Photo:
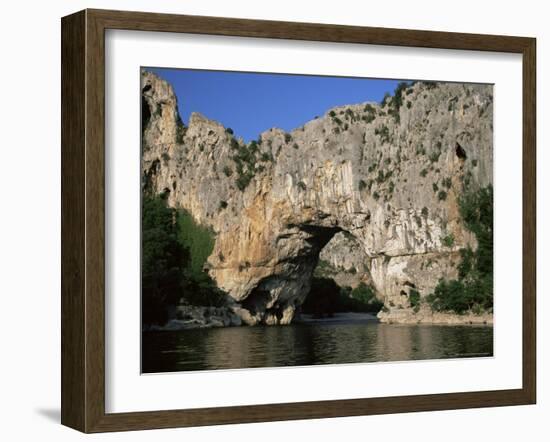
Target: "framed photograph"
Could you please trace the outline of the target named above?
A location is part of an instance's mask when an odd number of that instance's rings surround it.
[[[62,18],[62,423],[84,432],[97,432],[530,404],[536,401],[535,287],[536,275],[535,38],[97,10],[87,10]]]

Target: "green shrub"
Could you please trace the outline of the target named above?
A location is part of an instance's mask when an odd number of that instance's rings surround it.
[[[411,288],[409,292],[409,303],[412,308],[419,307],[421,302],[421,298],[420,294],[416,289],[412,288]]]
[[[224,174],[228,177],[229,177],[233,174],[233,170],[228,166],[224,166],[223,171]]]
[[[371,123],[376,117],[376,110],[372,105],[368,104],[366,104],[364,110],[367,114],[362,117],[365,122],[367,123]]]
[[[235,162],[238,176],[235,181],[238,189],[244,191],[255,176],[256,171],[264,171],[264,166],[256,167],[256,163],[259,155],[261,161],[272,160],[273,156],[269,153],[264,153],[260,154],[258,145],[256,141],[252,141],[249,145],[241,145],[237,143],[234,148],[237,152],[232,157]]]
[[[449,112],[453,110],[456,102],[458,101],[458,96],[455,96],[449,100],[448,109]]]
[[[394,119],[396,123],[399,123],[400,121],[400,114],[398,109],[391,107],[392,108],[388,109],[388,114],[391,115]]]
[[[376,190],[372,195],[375,200],[378,200],[380,197],[379,193]]]
[[[437,150],[437,151],[432,152],[429,157],[430,161],[433,163],[437,162],[439,159],[441,154],[441,150]]]
[[[364,108],[364,112],[370,113],[374,113],[376,111],[374,107],[370,104],[367,103]]]
[[[260,157],[260,160],[264,162],[273,161],[273,157],[271,153],[265,152],[263,152]]]
[[[449,248],[450,248],[454,245],[455,239],[453,234],[451,233],[442,238],[442,241],[443,245]]]
[[[447,194],[444,190],[440,190],[438,193],[438,199],[439,201],[443,201],[446,200],[447,196]]]
[[[493,268],[493,189],[491,185],[481,189],[476,192],[471,192],[466,194],[459,200],[459,204],[461,216],[465,223],[467,228],[475,234],[478,244],[478,248],[476,252],[476,261],[479,271],[485,274],[492,274]]]
[[[227,202],[222,200],[221,202],[220,200],[219,208],[220,210],[225,209],[228,207],[228,203]]]
[[[379,136],[382,142],[382,143],[389,142],[390,138],[389,133],[389,128],[385,125],[383,125],[375,129],[375,135]]]
[[[285,143],[289,143],[292,139],[292,138],[291,134],[287,133],[285,133],[284,137]]]
[[[440,281],[434,290],[434,293],[428,296],[427,300],[435,311],[453,311],[459,314],[463,314],[474,309],[479,312],[491,310],[493,305],[492,280],[492,274],[491,277],[480,277],[468,281],[464,280]]]
[[[359,190],[362,191],[367,187],[367,183],[363,180],[361,179],[359,182]]]
[[[163,200],[166,201],[170,194],[170,190],[168,188],[164,188],[159,194],[158,196]]]
[[[461,257],[461,261],[459,265],[458,264],[459,279],[464,279],[468,275],[474,270],[475,260],[476,257],[475,254],[470,247],[468,247],[460,250]]]
[[[364,305],[359,307],[360,310],[372,312],[378,312],[383,307],[383,303],[376,298],[375,293],[372,287],[366,285],[365,283],[361,282],[358,286],[351,291],[351,297],[355,300]]]
[[[407,89],[409,85],[407,82],[399,82],[394,92],[394,95],[391,103],[393,107],[398,111],[403,103],[403,99],[402,95],[403,91]]]
[[[253,172],[249,171],[242,174],[237,178],[236,183],[237,187],[240,191],[244,191],[248,186],[250,182],[254,176]]]
[[[209,228],[197,224],[190,213],[184,210],[179,210],[177,222],[178,230],[178,239],[181,244],[189,250],[190,260],[189,270],[196,276],[203,273],[203,267],[214,248],[215,236],[213,231]]]
[[[259,147],[257,142],[255,141],[257,140],[252,140],[248,145],[248,149],[251,153],[255,153],[258,151]]]
[[[461,249],[461,262],[458,267],[459,276],[457,280],[446,281],[440,280],[433,293],[426,298],[435,311],[453,311],[460,314],[470,311],[478,314],[484,311],[491,311],[493,307],[493,190],[491,186],[464,194],[459,200],[460,214],[467,228],[475,234],[478,246],[474,252],[469,248]]]
[[[338,271],[327,261],[320,259],[319,260],[314,270],[314,277],[324,277],[328,275],[332,275]]]
[[[297,185],[301,190],[305,191],[307,188],[306,184],[302,181],[299,181],[297,184]]]
[[[144,195],[142,201],[142,237],[141,242],[142,264],[141,270],[142,276],[142,320],[144,324],[163,323],[168,319],[168,311],[170,307],[176,305],[180,299],[182,288],[182,273],[189,260],[188,251],[178,242],[176,227],[173,220],[177,215],[175,210],[167,207],[164,200],[158,196],[150,196]]]
[[[222,305],[225,301],[225,294],[215,284],[203,269],[206,260],[212,252],[214,244],[214,234],[210,229],[196,224],[191,215],[184,211],[177,211],[166,206],[166,202],[159,196],[144,195],[142,202],[142,320],[143,324],[162,324],[169,319],[169,313],[182,298],[195,305]]]
[[[229,127],[225,129],[225,132],[230,135],[233,135],[234,133],[234,131]]]
[[[425,168],[420,171],[420,176],[422,177],[426,177],[428,172],[429,171]]]
[[[176,122],[176,143],[179,144],[183,144],[184,142],[184,138],[187,131],[187,128],[182,121],[180,116],[178,112]]]
[[[427,217],[428,217],[428,209],[427,207],[423,207],[421,211],[422,216]]]
[[[431,81],[423,81],[422,83],[425,88],[426,89],[430,90],[431,89],[435,89],[433,88],[437,87],[437,82]]]
[[[357,288],[353,289],[339,287],[332,279],[324,277],[313,277],[310,291],[301,307],[303,313],[307,313],[312,314],[316,317],[330,317],[339,312],[369,312],[376,313],[382,308],[383,304],[377,300],[372,289],[364,284],[360,284]]]

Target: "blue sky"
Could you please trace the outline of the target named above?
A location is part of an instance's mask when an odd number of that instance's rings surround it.
[[[275,74],[179,69],[145,68],[171,83],[177,96],[179,111],[183,121],[187,126],[191,112],[199,112],[208,118],[218,121],[226,127],[231,127],[237,137],[242,137],[247,142],[258,137],[258,135],[272,127],[278,127],[286,131],[290,131],[323,114],[330,108],[340,105],[359,103],[369,101],[380,101],[386,92],[392,93],[400,80],[391,80]]]

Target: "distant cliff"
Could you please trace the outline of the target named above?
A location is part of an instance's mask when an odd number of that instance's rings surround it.
[[[382,104],[364,103],[337,107],[289,133],[275,127],[259,135],[257,140],[247,144],[228,128],[197,113],[192,114],[187,127],[179,119],[176,97],[170,85],[152,73],[144,72],[142,76],[143,144],[142,174],[144,188],[163,195],[170,206],[187,210],[199,224],[213,228],[216,243],[206,265],[210,277],[236,301],[235,310],[245,323],[283,324],[290,322],[309,291],[312,274],[320,259],[339,274],[334,278],[339,284],[354,286],[362,281],[372,286],[385,307],[379,316],[382,320],[406,322],[435,319],[427,309],[412,309],[411,292],[425,298],[441,279],[457,278],[462,248],[477,248],[475,235],[466,228],[459,213],[458,199],[465,189],[476,189],[492,183],[492,86],[418,82],[411,86],[402,86]]]

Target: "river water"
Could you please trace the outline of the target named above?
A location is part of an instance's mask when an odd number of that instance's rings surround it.
[[[315,365],[452,358],[493,356],[493,326],[406,325],[384,324],[372,321],[351,320],[347,318],[342,320],[314,321],[283,326],[234,327],[172,331],[142,332],[142,373],[244,368]]]

